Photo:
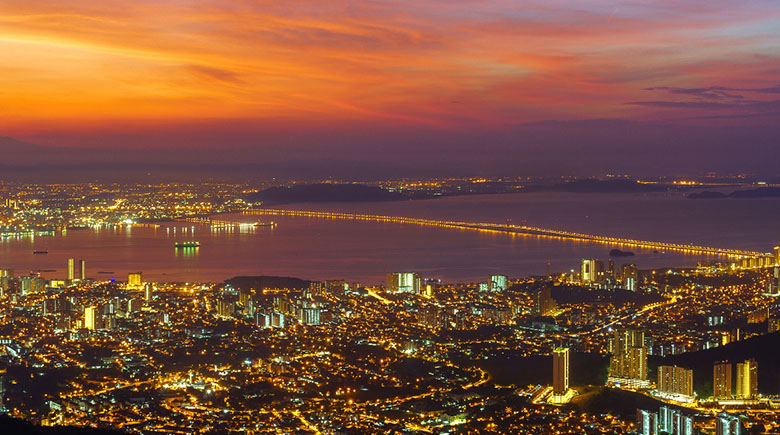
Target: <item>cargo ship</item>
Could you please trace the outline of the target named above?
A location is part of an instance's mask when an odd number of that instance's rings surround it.
[[[200,243],[196,241],[186,241],[182,242],[178,242],[174,244],[177,249],[182,248],[198,248],[200,247]]]
[[[275,227],[276,225],[276,223],[272,221],[270,222],[266,222],[258,221],[253,225],[256,227]]]
[[[35,250],[34,249],[33,254],[39,255],[44,254],[48,254],[48,250]]]

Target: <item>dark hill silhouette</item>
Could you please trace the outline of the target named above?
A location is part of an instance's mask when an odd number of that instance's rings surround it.
[[[297,289],[299,290],[308,288],[311,281],[301,279],[292,277],[266,276],[238,276],[226,280],[224,284],[228,284],[237,289],[246,289],[253,288],[258,290],[263,289]]]
[[[0,432],[5,435],[16,435],[18,434],[31,435],[120,435],[124,433],[112,430],[82,427],[64,426],[55,426],[47,427],[34,425],[26,421],[10,417],[6,415],[0,415]]]
[[[5,136],[0,136],[0,152],[4,155],[8,155],[27,154],[44,151],[53,150],[52,148],[33,144]]]
[[[776,198],[780,197],[780,188],[772,187],[760,187],[760,188],[744,190],[737,190],[727,194],[721,192],[709,191],[705,191],[697,193],[693,193],[686,196],[690,199],[719,199],[728,198],[741,199],[764,198]]]
[[[261,201],[266,205],[270,205],[303,202],[356,202],[379,201],[397,201],[411,199],[412,195],[387,190],[380,187],[357,184],[306,184],[287,187],[272,187],[259,192],[249,198],[253,201]]]

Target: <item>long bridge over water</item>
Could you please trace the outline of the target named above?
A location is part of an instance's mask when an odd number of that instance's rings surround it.
[[[243,214],[297,216],[315,218],[355,220],[409,224],[501,233],[524,236],[532,236],[565,240],[605,244],[615,246],[681,252],[691,254],[699,254],[723,256],[734,258],[748,258],[763,257],[767,255],[761,252],[719,248],[688,244],[650,241],[632,239],[589,234],[521,225],[474,222],[451,221],[405,217],[331,212],[304,211],[273,209],[258,209],[244,212]]]

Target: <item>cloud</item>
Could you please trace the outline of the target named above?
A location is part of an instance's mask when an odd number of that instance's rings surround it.
[[[772,2],[762,0],[736,5],[718,0],[706,11],[685,1],[635,2],[617,7],[605,0],[582,0],[573,8],[565,2],[498,0],[379,0],[370,2],[295,0],[284,1],[254,0],[180,2],[172,0],[137,0],[130,5],[82,0],[5,0],[0,7],[0,52],[5,60],[0,85],[0,130],[9,134],[34,129],[90,129],[119,122],[198,123],[204,119],[250,119],[295,124],[306,130],[317,123],[351,123],[356,130],[366,123],[381,122],[450,129],[483,128],[546,120],[625,117],[639,121],[658,116],[676,117],[675,110],[714,110],[737,107],[733,100],[759,101],[780,93],[780,86],[775,85],[780,56],[774,45],[780,31],[774,24],[780,13]],[[674,97],[647,98],[643,89],[658,91]]]
[[[702,87],[698,88],[665,87],[657,87],[645,88],[646,91],[665,91],[673,94],[688,95],[704,98],[713,99],[733,98],[740,99],[745,97],[736,93],[740,92],[743,93],[780,94],[780,85],[761,88],[744,88],[717,86]]]
[[[184,69],[196,74],[196,75],[221,82],[232,84],[244,84],[244,80],[242,79],[241,75],[235,72],[217,68],[201,65],[185,65]]]
[[[743,118],[747,116],[757,117],[758,116],[776,116],[780,107],[780,100],[770,100],[766,101],[752,100],[735,100],[730,102],[710,101],[635,101],[624,103],[628,105],[678,109],[714,110],[719,111],[730,110],[734,112],[730,117],[737,118]],[[698,117],[697,119],[717,118],[716,117]],[[718,115],[717,117],[722,119],[725,115]]]

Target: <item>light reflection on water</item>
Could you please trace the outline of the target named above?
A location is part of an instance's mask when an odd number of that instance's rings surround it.
[[[500,273],[515,276],[545,273],[547,260],[554,271],[563,272],[577,267],[581,257],[607,258],[610,246],[499,233],[372,222],[276,216],[248,216],[234,215],[221,218],[251,223],[259,218],[278,222],[278,227],[217,227],[188,223],[165,223],[157,228],[146,226],[69,231],[64,235],[10,239],[0,242],[0,268],[13,268],[18,275],[37,269],[56,269],[42,274],[48,278],[64,277],[67,257],[86,260],[88,276],[103,279],[111,277],[98,271],[111,271],[116,279],[125,280],[127,272],[143,271],[146,279],[176,281],[219,281],[235,275],[259,274],[293,276],[310,279],[343,279],[380,284],[388,271],[412,270],[450,282],[463,281],[484,281],[489,274]],[[695,201],[667,195],[617,195],[521,194],[466,197],[396,203],[298,205],[284,208],[378,214],[471,221],[505,222],[507,218],[537,226],[644,239],[766,251],[780,241],[780,200]],[[690,265],[705,257],[632,249],[636,257],[616,258],[616,263],[634,262],[643,267]],[[174,242],[197,240],[202,246],[195,250],[174,249]],[[33,255],[33,249],[48,249],[49,255]]]

